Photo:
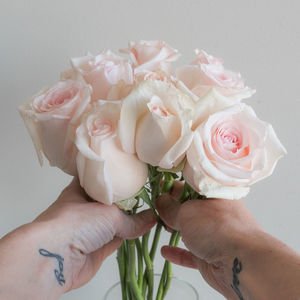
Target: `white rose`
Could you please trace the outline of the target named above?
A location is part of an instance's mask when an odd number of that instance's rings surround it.
[[[184,157],[193,137],[193,133],[191,129],[193,113],[193,101],[186,95],[173,86],[171,83],[149,79],[140,84],[123,100],[119,125],[120,140],[125,151],[129,153],[136,153],[141,160],[154,166],[158,166],[165,169],[170,169],[178,165]]]
[[[94,103],[93,109],[86,115],[83,122],[77,130],[76,145],[79,151],[77,155],[77,165],[80,183],[85,190],[93,199],[106,204],[110,204],[132,197],[143,187],[146,182],[148,172],[147,165],[139,160],[136,155],[127,153],[123,151],[117,134],[117,129],[120,112],[120,102],[107,102],[101,101]]]

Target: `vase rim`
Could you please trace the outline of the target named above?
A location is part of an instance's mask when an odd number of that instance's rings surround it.
[[[181,279],[180,278],[176,276],[172,276],[172,279],[176,280],[186,285],[192,290],[195,295],[195,300],[201,300],[198,292],[192,284],[185,280]],[[114,283],[108,290],[105,294],[103,300],[106,300],[107,298],[107,297],[112,290],[120,284],[120,281],[119,281],[115,283]],[[163,274],[159,273],[155,273],[154,275],[155,277],[159,277]]]

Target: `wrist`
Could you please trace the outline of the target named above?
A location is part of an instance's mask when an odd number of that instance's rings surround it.
[[[40,254],[40,249],[44,249],[54,254],[59,254],[63,259],[62,263],[64,279],[68,276],[69,271],[66,265],[66,261],[64,257],[67,251],[55,241],[55,233],[53,236],[53,227],[50,223],[44,222],[39,223],[30,223],[22,226],[5,236],[0,242],[0,272],[6,276],[0,282],[2,293],[0,299],[22,299],[41,299],[41,295],[47,295],[47,299],[58,299],[68,289],[67,280],[58,283],[55,273],[60,270],[59,261],[54,257],[47,257]]]
[[[299,281],[300,275],[300,257],[295,251],[279,240],[262,230],[255,231],[241,234],[235,240],[235,251],[232,252],[231,260],[231,267],[228,263],[228,276],[231,276],[231,287],[233,288],[234,278],[238,279],[239,284],[237,286],[244,298],[249,300],[260,299],[298,299],[300,295]],[[234,274],[234,268],[240,272]],[[235,259],[239,262],[235,266]],[[275,287],[274,282],[278,283]]]

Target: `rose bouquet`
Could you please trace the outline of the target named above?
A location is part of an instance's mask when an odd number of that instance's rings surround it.
[[[62,72],[60,81],[52,86],[44,89],[20,107],[20,112],[34,143],[40,163],[43,164],[43,154],[50,164],[73,176],[78,176],[82,187],[91,198],[107,205],[118,205],[126,214],[133,214],[146,203],[153,211],[158,221],[150,247],[149,232],[140,239],[124,241],[117,255],[123,299],[163,299],[167,293],[172,276],[170,262],[165,262],[156,294],[153,285],[153,263],[163,225],[155,208],[155,200],[159,195],[170,191],[175,180],[184,181],[184,186],[180,200],[212,198],[240,199],[248,194],[250,185],[268,176],[272,173],[277,162],[286,152],[276,135],[271,125],[259,119],[252,108],[240,101],[251,96],[255,91],[245,86],[240,74],[226,69],[221,59],[212,56],[201,50],[196,50],[196,58],[192,63],[172,71],[171,63],[179,58],[179,52],[162,41],[142,41],[129,44],[129,48],[119,51],[129,55],[129,59],[118,56],[108,50],[95,56],[89,53],[85,56],[71,59],[71,69]],[[180,238],[179,232],[172,232],[169,245],[176,245]]]

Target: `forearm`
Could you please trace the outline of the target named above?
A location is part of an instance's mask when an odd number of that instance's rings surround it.
[[[292,249],[280,241],[270,235],[263,232],[258,232],[248,237],[246,235],[241,237],[237,243],[242,247],[237,246],[233,257],[227,263],[226,280],[234,292],[235,299],[254,300],[284,300],[300,300],[300,256]]]
[[[58,246],[60,241],[51,239],[50,231],[50,227],[43,223],[38,224],[34,223],[30,223],[20,227],[7,235],[0,240],[0,300],[35,299],[58,299],[67,289],[70,282],[68,266],[68,249],[64,249]]]

